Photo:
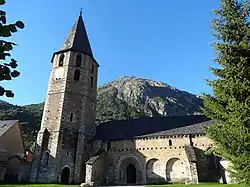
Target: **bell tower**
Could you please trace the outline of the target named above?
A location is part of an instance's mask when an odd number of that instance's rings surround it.
[[[52,68],[49,80],[47,94],[43,114],[41,126],[37,136],[36,144],[31,174],[30,178],[31,182],[52,183],[78,183],[82,181],[81,176],[83,161],[89,155],[85,140],[90,136],[95,133],[96,105],[97,87],[98,64],[94,58],[90,45],[81,12],[78,18],[60,50],[54,53],[52,59]]]

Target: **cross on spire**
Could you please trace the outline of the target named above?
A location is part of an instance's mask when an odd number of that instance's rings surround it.
[[[80,14],[81,16],[83,12],[83,8],[80,8]]]

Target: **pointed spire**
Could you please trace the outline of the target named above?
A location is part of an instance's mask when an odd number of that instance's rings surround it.
[[[84,24],[82,16],[82,8],[80,11],[80,14],[71,31],[69,34],[60,50],[60,51],[69,50],[73,50],[79,52],[89,54],[92,58],[93,56],[92,51],[90,45],[86,30]]]

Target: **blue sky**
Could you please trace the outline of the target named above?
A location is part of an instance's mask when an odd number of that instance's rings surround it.
[[[0,98],[13,104],[22,105],[36,103],[44,101],[46,94],[51,67],[50,61],[53,53],[59,49],[74,23],[79,14],[80,8],[83,8],[84,21],[87,30],[94,55],[100,65],[98,85],[101,85],[108,82],[123,76],[136,76],[164,82],[179,89],[187,91],[196,94],[203,92],[211,92],[211,90],[206,84],[204,79],[213,77],[207,68],[213,65],[214,52],[211,43],[215,40],[212,36],[212,31],[210,27],[210,21],[213,17],[212,10],[218,8],[219,0],[208,0],[204,1],[192,0],[171,1],[167,0],[78,0],[71,1],[63,0],[27,0],[23,1],[9,0],[2,8],[7,11],[7,19],[9,23],[19,20],[22,20],[25,24],[25,29],[14,34],[11,40],[19,44],[11,54],[19,61],[18,69],[21,73],[20,77],[8,82],[2,83],[5,87],[13,90],[15,94],[15,98],[8,99],[4,97]]]

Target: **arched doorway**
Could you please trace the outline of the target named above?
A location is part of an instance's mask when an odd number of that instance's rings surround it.
[[[129,184],[133,183],[136,183],[136,169],[134,165],[133,164],[129,164],[127,167],[127,183],[131,183]]]
[[[137,155],[129,154],[127,154],[117,160],[116,166],[117,172],[115,172],[115,183],[118,184],[125,185],[129,183],[132,184],[137,184],[146,183],[145,163],[143,159]]]
[[[62,170],[61,177],[61,183],[66,184],[70,183],[69,182],[70,175],[70,171],[68,167],[66,167]]]

